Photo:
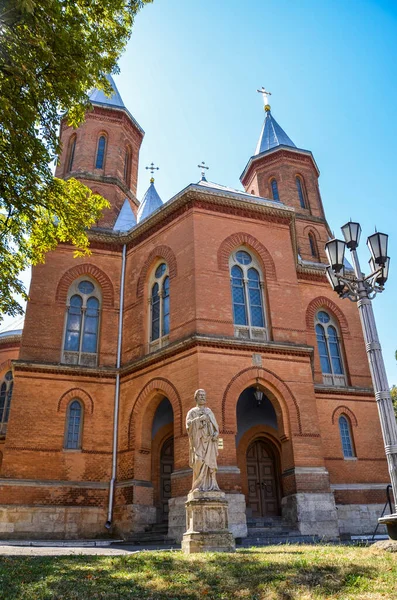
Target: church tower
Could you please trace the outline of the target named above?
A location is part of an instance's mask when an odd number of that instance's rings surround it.
[[[55,175],[64,179],[74,177],[107,199],[111,206],[103,215],[98,224],[101,227],[112,228],[126,199],[136,217],[139,205],[136,196],[139,153],[144,134],[143,130],[125,106],[112,77],[106,76],[114,92],[108,98],[101,90],[93,89],[88,96],[94,110],[87,113],[84,123],[77,129],[68,126],[65,118],[61,124],[61,138],[63,149]]]
[[[296,231],[299,255],[302,259],[314,262],[327,262],[324,249],[325,244],[330,234],[325,217],[318,182],[320,172],[311,151],[298,148],[278,123],[272,115],[266,92],[262,89],[264,100],[265,119],[254,154],[249,160],[240,178],[245,190],[249,193],[259,196],[272,199],[294,208],[296,212]]]

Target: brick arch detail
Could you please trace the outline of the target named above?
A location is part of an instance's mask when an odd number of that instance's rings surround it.
[[[4,371],[8,372],[7,371],[12,369],[12,364],[11,359],[7,359],[1,363],[0,366],[0,374],[4,369]]]
[[[345,334],[349,334],[349,329],[348,322],[344,314],[338,306],[331,300],[325,296],[321,296],[314,299],[310,302],[307,308],[306,313],[306,323],[307,329],[312,329],[314,326],[314,321],[316,312],[321,308],[325,308],[331,311],[340,325],[341,332]]]
[[[342,415],[346,415],[349,419],[351,423],[354,427],[358,427],[358,422],[356,417],[352,410],[347,407],[342,405],[342,406],[337,407],[333,412],[332,417],[332,422],[334,425],[336,421],[338,421],[340,416]]]
[[[142,416],[156,392],[165,396],[171,403],[173,409],[174,423],[174,429],[180,435],[182,435],[182,403],[180,395],[176,388],[171,382],[164,378],[159,377],[151,380],[145,385],[138,395],[131,409],[128,425],[128,449],[133,449],[136,437],[134,418],[139,415]]]
[[[112,282],[106,273],[95,265],[88,263],[83,263],[83,264],[72,267],[63,274],[59,281],[56,293],[56,300],[65,304],[67,298],[67,294],[70,286],[75,280],[81,276],[86,275],[90,276],[97,281],[101,288],[102,294],[102,305],[106,308],[112,308],[114,305],[114,291]]]
[[[173,251],[169,246],[163,245],[154,248],[149,254],[141,270],[137,284],[137,297],[142,297],[145,283],[149,270],[150,270],[155,259],[160,258],[164,259],[168,266],[170,279],[173,279],[177,274],[177,263],[175,255]]]
[[[235,375],[229,383],[225,390],[222,400],[222,429],[224,433],[236,430],[236,405],[239,397],[243,390],[256,383],[257,378],[259,383],[273,393],[277,402],[274,406],[276,412],[277,420],[281,427],[279,432],[280,436],[284,435],[289,436],[291,428],[292,433],[302,434],[302,428],[300,410],[297,402],[289,387],[275,374],[267,369],[255,367],[248,367]]]
[[[93,415],[94,407],[94,403],[92,397],[88,393],[83,390],[79,388],[73,388],[66,392],[62,395],[58,402],[57,413],[66,408],[70,401],[75,399],[79,400],[83,403],[85,412]]]
[[[240,232],[231,235],[224,240],[219,247],[217,255],[218,261],[218,268],[223,271],[228,270],[229,264],[229,258],[231,253],[236,247],[246,245],[253,249],[260,257],[264,265],[266,277],[276,280],[276,271],[274,261],[270,253],[265,246],[250,234],[244,232]]]

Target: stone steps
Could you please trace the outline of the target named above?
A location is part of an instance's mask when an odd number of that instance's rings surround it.
[[[291,528],[284,527],[280,526],[281,527],[248,527],[248,537],[266,537],[278,535],[284,536],[293,535],[297,535],[300,533],[296,531],[291,531]]]
[[[321,541],[318,536],[297,535],[292,534],[288,535],[279,535],[275,534],[267,537],[263,536],[249,536],[246,538],[241,539],[241,543],[237,545],[240,547],[265,546],[271,545],[294,544],[312,544],[317,543]]]

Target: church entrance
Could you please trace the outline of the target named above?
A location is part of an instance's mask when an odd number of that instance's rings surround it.
[[[274,451],[270,443],[262,439],[257,439],[248,447],[246,456],[248,487],[247,507],[251,509],[253,517],[270,517],[280,515],[279,492],[277,478],[277,468]]]
[[[173,472],[174,462],[174,439],[171,437],[163,443],[160,453],[160,476],[159,489],[160,493],[159,504],[159,521],[162,523],[168,522],[168,516],[169,508],[168,501],[171,497],[171,473]]]

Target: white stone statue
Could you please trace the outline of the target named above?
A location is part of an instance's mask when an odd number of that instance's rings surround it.
[[[188,433],[190,449],[189,464],[193,471],[193,482],[191,492],[196,490],[201,491],[220,491],[216,479],[219,429],[216,419],[211,409],[206,406],[206,392],[202,389],[198,389],[194,395],[197,406],[189,411],[186,418],[186,428]]]

